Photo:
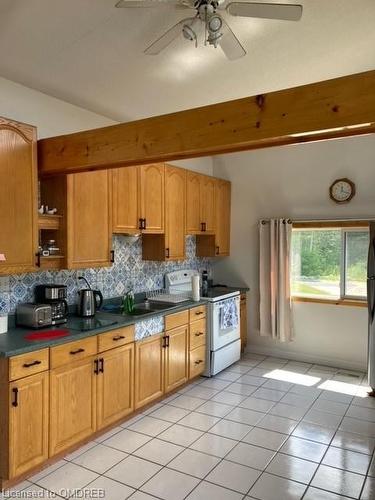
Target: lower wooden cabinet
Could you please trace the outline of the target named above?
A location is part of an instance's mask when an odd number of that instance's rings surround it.
[[[241,293],[240,304],[240,326],[241,348],[241,352],[244,352],[245,348],[247,344],[247,304],[246,295],[244,292],[242,295]]]
[[[135,343],[135,409],[139,408],[159,397],[164,393],[164,367],[163,356],[164,356],[162,344],[163,344],[163,334],[158,335],[154,335],[141,341]]]
[[[165,374],[164,378],[165,382],[164,388],[166,393],[171,391],[183,384],[188,380],[188,324],[170,331],[166,332],[164,343],[165,346],[164,351]]]
[[[97,369],[98,373],[97,384],[97,428],[100,429],[107,426],[131,413],[134,409],[134,342],[123,347],[116,348],[99,355]]]
[[[96,377],[93,376],[94,370],[94,356],[75,362],[64,365],[50,371],[50,441],[49,445],[50,457],[61,451],[91,435],[96,429]]]
[[[9,384],[9,444],[8,473],[2,476],[10,479],[17,476],[42,463],[48,459],[48,420],[49,410],[48,406],[49,398],[49,372],[45,371],[16,381]],[[7,411],[3,407],[2,412]]]
[[[206,345],[201,346],[196,348],[190,351],[189,356],[189,379],[193,378],[203,373],[205,369],[206,363]]]

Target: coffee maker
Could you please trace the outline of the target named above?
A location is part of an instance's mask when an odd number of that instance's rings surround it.
[[[66,300],[67,296],[67,286],[58,284],[45,284],[43,285],[37,285],[34,290],[35,298],[35,302],[38,304],[47,304],[51,306],[52,325],[62,324],[67,322],[68,310],[68,305]]]

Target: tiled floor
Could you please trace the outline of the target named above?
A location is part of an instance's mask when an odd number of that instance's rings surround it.
[[[108,500],[153,500],[252,500],[336,500],[350,498],[366,500],[375,499],[375,399],[367,397],[364,374],[286,360],[247,354],[240,362],[211,379],[201,379],[73,453],[54,465],[19,485],[20,498],[51,498],[47,491],[59,493],[64,498],[104,498]]]

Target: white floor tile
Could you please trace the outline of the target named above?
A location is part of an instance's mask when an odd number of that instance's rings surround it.
[[[315,462],[319,463],[322,459],[327,449],[327,445],[320,443],[311,441],[294,436],[290,436],[281,448],[280,452]]]
[[[128,456],[127,454],[121,451],[105,446],[99,443],[97,446],[87,451],[80,455],[76,458],[71,461],[76,464],[91,470],[99,474],[102,474]]]
[[[141,491],[136,491],[132,496],[131,494],[130,500],[155,500],[155,497]]]
[[[342,422],[340,425],[339,430],[355,433],[370,437],[375,437],[375,423],[370,422],[363,420],[348,417],[344,417]]]
[[[306,485],[301,484],[284,478],[279,477],[266,473],[264,473],[255,484],[250,491],[249,495],[255,498],[263,500],[299,500],[302,498],[303,494],[306,489]]]
[[[273,474],[302,483],[308,484],[311,480],[318,466],[318,464],[295,457],[278,453],[267,467],[266,471]]]
[[[141,488],[142,491],[156,496],[165,500],[183,500],[199,483],[199,479],[180,473],[180,472],[164,468],[144,485]]]
[[[295,436],[306,439],[318,442],[325,444],[329,444],[331,441],[335,433],[335,430],[322,427],[318,425],[306,422],[301,422],[294,430],[292,434]]]
[[[220,458],[209,455],[191,449],[187,449],[179,455],[168,464],[168,468],[174,469],[196,477],[202,479],[220,462]]]
[[[371,455],[373,453],[375,446],[375,439],[370,437],[362,436],[358,434],[349,433],[341,431],[337,431],[334,438],[332,442],[332,446],[338,447],[354,451]]]
[[[253,397],[270,401],[278,402],[279,401],[284,397],[286,393],[284,391],[280,391],[271,389],[267,389],[262,387],[253,393]]]
[[[283,403],[302,408],[304,408],[308,409],[313,403],[315,399],[316,398],[303,396],[302,395],[289,392],[280,400]]]
[[[161,470],[161,466],[134,456],[130,456],[105,473],[106,476],[120,482],[128,485],[134,488],[139,488],[154,475]]]
[[[272,430],[276,432],[280,432],[286,434],[290,434],[294,430],[298,423],[297,421],[282,417],[267,414],[260,422],[255,425],[268,430]]]
[[[312,487],[309,487],[306,493],[303,498],[305,500],[347,500],[347,497],[344,497],[340,495],[323,490]]]
[[[154,437],[156,436],[165,430],[171,425],[170,423],[151,416],[145,416],[145,417],[132,424],[128,429],[134,431]]]
[[[366,474],[372,456],[340,448],[337,448],[330,446],[327,451],[322,462],[323,464],[361,474]]]
[[[34,483],[38,483],[38,480],[65,465],[66,465],[67,462],[63,459],[47,467],[36,474],[30,477],[29,480]]]
[[[274,451],[269,450],[245,443],[241,442],[226,456],[227,460],[242,464],[256,469],[261,470],[265,469],[275,454]]]
[[[98,443],[101,443],[108,439],[110,437],[115,435],[123,430],[123,428],[128,421],[121,426],[120,426],[113,428],[107,432],[97,437],[96,437],[94,441]]]
[[[154,417],[170,422],[174,423],[180,420],[185,416],[189,414],[189,410],[184,409],[175,407],[169,405],[165,405],[156,410],[150,414],[150,417]]]
[[[123,429],[122,431],[116,434],[102,443],[105,445],[114,448],[127,453],[131,453],[152,439],[151,437],[126,429]]]
[[[213,397],[212,396],[212,401],[223,403],[229,405],[235,406],[241,403],[246,397],[247,396],[244,396],[226,391],[222,391]]]
[[[373,397],[366,396],[362,397],[358,396],[355,396],[352,401],[352,403],[353,405],[365,407],[375,409],[375,398]]]
[[[134,455],[159,464],[165,465],[178,455],[184,448],[180,446],[160,440],[155,438],[134,452]]]
[[[54,498],[59,499],[63,498],[35,484],[32,484],[28,482],[29,486],[21,490],[17,490],[17,487],[11,489],[13,491],[7,490],[3,493],[0,492],[0,500],[8,500],[12,498],[37,498],[41,499]]]
[[[231,384],[226,388],[226,391],[245,396],[249,396],[253,393],[258,389],[258,387],[240,383],[235,382]]]
[[[158,437],[163,440],[186,447],[190,445],[200,437],[203,435],[203,432],[195,429],[189,428],[177,424],[173,425],[165,431],[161,433]]]
[[[312,481],[311,485],[320,488],[336,493],[340,495],[345,495],[350,497],[359,498],[361,489],[364,482],[365,476],[360,475],[323,465],[320,465]]]
[[[84,487],[99,477],[97,474],[84,468],[68,462],[67,464],[46,476],[38,480],[37,484],[50,491],[57,493],[65,498],[74,494],[74,490],[78,490]]]
[[[263,388],[271,389],[285,392],[289,391],[294,384],[290,382],[288,382],[281,380],[275,380],[277,379],[270,378],[263,386]]]
[[[227,489],[214,484],[203,481],[193,491],[187,498],[186,500],[206,500],[210,499],[215,500],[242,500],[243,496],[242,494]]]
[[[185,394],[187,396],[195,397],[207,400],[211,398],[220,391],[216,389],[204,387],[200,384],[187,391]]]
[[[373,455],[368,472],[368,475],[374,477],[375,477],[375,455]]]
[[[70,453],[63,458],[68,461],[72,461],[80,455],[98,445],[98,442],[94,441],[92,441],[82,446],[73,452]],[[119,430],[123,430],[120,427]]]
[[[241,375],[241,374],[245,374],[249,371],[251,367],[249,366],[237,364],[232,364],[227,370],[231,372],[237,373]]]
[[[317,410],[333,413],[337,415],[343,416],[346,412],[349,406],[350,405],[346,404],[321,398],[318,398],[314,403],[312,407],[312,409]]]
[[[124,500],[128,498],[133,494],[135,490],[133,488],[112,480],[103,476],[100,476],[86,487],[92,491],[97,490],[102,491],[105,495],[101,497],[105,500]],[[86,498],[78,492],[77,495],[71,498]]]
[[[229,382],[234,382],[234,381],[238,380],[241,375],[240,373],[232,372],[225,370],[222,372],[221,372],[215,376],[215,380],[223,380]]]
[[[353,398],[353,396],[349,394],[347,394],[340,392],[335,392],[331,390],[323,390],[320,396],[319,395],[319,399],[323,399],[344,404],[350,404]]]
[[[206,478],[205,480],[244,494],[248,492],[248,491],[259,477],[261,473],[260,471],[236,463],[223,460],[215,468]]]
[[[325,427],[332,428],[336,430],[341,422],[342,418],[340,415],[312,409],[310,409],[303,418],[303,422],[304,421]]]
[[[237,443],[237,441],[220,436],[212,434],[204,434],[201,438],[190,446],[190,448],[199,451],[212,455],[223,458]]]
[[[197,412],[206,414],[217,417],[223,417],[229,413],[233,408],[232,406],[221,403],[220,403],[213,401],[207,401],[196,410]]]
[[[242,384],[246,384],[259,387],[266,383],[268,379],[261,377],[259,377],[248,374],[244,375],[242,375],[238,380],[237,382]]]
[[[230,386],[230,381],[227,381],[219,379],[215,377],[215,378],[206,379],[200,384],[202,387],[206,387],[218,390],[222,390],[226,388],[229,384]]]
[[[249,409],[266,413],[267,412],[273,407],[276,403],[272,401],[262,400],[264,399],[258,399],[254,397],[250,396],[243,400],[238,406]]]
[[[168,403],[173,406],[181,408],[188,410],[194,410],[200,406],[205,402],[201,399],[199,398],[195,398],[184,395],[181,395],[174,399]]]
[[[360,419],[365,420],[372,422],[375,422],[375,409],[371,408],[361,407],[362,406],[351,405],[346,414],[346,416]]]
[[[272,450],[277,451],[281,447],[288,437],[288,435],[277,432],[272,431],[263,429],[256,427],[251,430],[242,440],[247,443],[266,448]]]
[[[209,430],[209,433],[215,434],[236,440],[240,440],[244,438],[252,428],[251,426],[237,422],[224,419],[222,419]]]
[[[227,420],[231,420],[252,426],[260,422],[265,415],[264,413],[258,412],[253,410],[249,410],[245,408],[238,407],[233,409],[233,410],[225,416]]]
[[[206,431],[210,429],[214,425],[219,422],[220,418],[198,413],[197,412],[193,412],[188,415],[180,420],[178,423],[185,426],[194,428],[199,430]]]
[[[270,409],[269,414],[275,415],[295,420],[301,420],[306,413],[306,409],[297,407],[283,403],[278,403]]]
[[[369,476],[366,480],[361,496],[361,500],[373,500],[375,497],[375,479],[370,477]]]

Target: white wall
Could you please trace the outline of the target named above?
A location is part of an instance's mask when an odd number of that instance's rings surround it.
[[[249,296],[249,349],[356,368],[365,368],[367,343],[367,312],[365,308],[298,303],[294,305],[294,314],[296,338],[294,342],[285,344],[259,337],[258,330],[258,220],[262,218],[277,217],[311,218],[375,216],[375,136],[364,136],[330,141],[273,148],[221,156],[214,159],[214,174],[232,181],[231,257],[214,264],[215,280],[247,284],[251,289]],[[357,185],[357,195],[348,205],[338,206],[328,198],[328,189],[333,180],[345,176],[351,178]]]

